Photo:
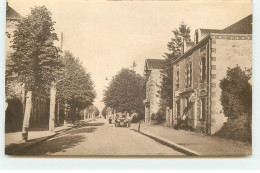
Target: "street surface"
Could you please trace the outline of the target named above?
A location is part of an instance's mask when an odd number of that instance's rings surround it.
[[[145,156],[147,155],[152,156],[164,155],[173,156],[180,156],[185,155],[152,139],[136,132],[128,128],[122,127],[114,127],[114,124],[108,124],[108,120],[104,119],[96,119],[95,121],[89,122],[81,126],[74,129],[68,131],[60,135],[41,143],[25,151],[23,151],[23,155],[72,155],[76,156],[81,155],[87,155],[91,156],[102,155],[110,156],[117,155],[124,156],[129,155],[136,156],[134,155]]]

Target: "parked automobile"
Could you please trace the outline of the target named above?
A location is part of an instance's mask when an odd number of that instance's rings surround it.
[[[123,126],[124,127],[129,127],[130,125],[130,123],[126,114],[123,114],[119,113],[116,115],[115,122],[115,127]]]

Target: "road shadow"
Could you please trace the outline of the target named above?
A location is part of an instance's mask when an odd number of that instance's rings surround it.
[[[7,155],[26,156],[33,155],[31,156],[42,155],[47,155],[53,153],[60,152],[66,149],[71,148],[77,145],[81,142],[83,142],[85,138],[86,138],[84,134],[88,133],[92,133],[98,128],[94,126],[101,126],[105,124],[106,123],[94,123],[80,122],[76,127],[63,133],[62,133],[54,138],[45,141],[35,145],[28,147],[27,148],[28,143],[34,142],[36,140],[40,140],[41,138],[31,140],[26,143],[17,144],[13,144],[5,148],[5,152]]]
[[[33,156],[48,155],[53,153],[65,151],[65,150],[73,147],[78,145],[79,143],[84,141],[85,137],[81,135],[65,135],[67,136],[63,136],[56,138],[51,139],[37,145],[23,152],[21,152],[17,155],[24,156]]]
[[[88,127],[90,128],[86,127],[82,127],[84,128],[80,128],[73,130],[69,130],[71,131],[66,132],[66,134],[73,135],[75,135],[83,133],[83,134],[86,133],[92,133],[93,132],[98,128],[94,127]]]
[[[85,126],[102,126],[106,124],[104,123],[96,123],[93,122],[85,124]]]
[[[45,139],[47,137],[39,137],[41,138],[37,138],[29,140],[25,143],[11,144],[5,147],[5,154],[8,155],[18,155],[17,151],[18,152],[20,152],[20,151],[21,148],[25,148],[26,147],[32,143],[34,143],[38,141],[36,140],[40,140],[40,141]]]

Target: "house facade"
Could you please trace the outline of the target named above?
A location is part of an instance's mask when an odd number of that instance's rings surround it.
[[[195,35],[194,46],[188,49],[184,50],[183,55],[176,60],[173,65],[173,124],[176,125],[178,116],[182,116],[184,114],[188,116],[188,124],[193,127],[196,131],[208,134],[213,134],[219,130],[227,119],[224,114],[220,99],[221,89],[219,85],[221,80],[225,77],[228,68],[232,68],[238,65],[243,68],[252,68],[252,14],[234,24],[222,30],[207,30],[199,29],[195,31]]]
[[[152,115],[158,114],[157,113],[159,109],[160,96],[159,94],[161,83],[161,71],[163,64],[164,60],[158,59],[146,59],[145,64],[144,71],[144,75],[146,79],[145,89],[146,93],[146,97],[144,101],[145,109],[145,123],[149,124],[150,122],[151,124]]]

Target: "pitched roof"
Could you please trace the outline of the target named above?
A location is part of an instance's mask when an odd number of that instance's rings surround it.
[[[148,70],[153,69],[162,69],[163,65],[163,64],[165,60],[161,59],[146,59],[146,64],[148,68]]]
[[[23,17],[22,16],[8,5],[8,4],[7,2],[6,9],[6,19],[10,19],[19,20]]]
[[[201,29],[200,27],[201,34],[205,35],[203,34],[207,35],[211,33],[217,33],[222,30],[212,29]]]
[[[252,34],[252,14],[235,23],[222,30],[216,33],[221,34]],[[184,58],[196,49],[204,42],[211,37],[209,33],[207,36],[202,39],[199,43],[195,45],[184,53],[183,55],[176,59],[173,63],[174,64],[175,64],[180,61],[180,60]],[[210,33],[214,34],[213,32]],[[210,29],[205,29],[208,30]]]
[[[235,23],[220,31],[219,33],[232,34],[252,34],[252,14],[248,16]]]

